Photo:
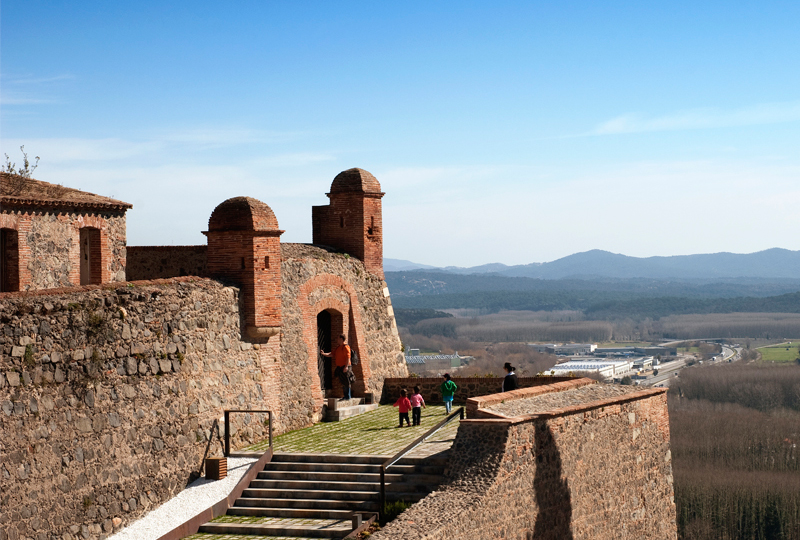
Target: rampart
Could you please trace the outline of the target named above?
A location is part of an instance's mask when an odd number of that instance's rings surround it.
[[[239,292],[212,280],[184,279],[102,286],[92,286],[33,294],[13,293],[0,295],[0,400],[2,408],[0,415],[0,538],[95,538],[111,532],[180,491],[200,464],[213,422],[225,408],[260,408],[269,385],[268,374],[278,352],[269,344],[254,344],[239,340]],[[266,427],[261,416],[235,416],[234,442],[239,445],[264,439]]]
[[[383,378],[407,375],[385,282],[366,271],[360,260],[310,245],[283,244],[281,305],[285,322],[280,333],[267,339],[249,338],[243,330],[239,289],[208,279],[191,277],[0,295],[0,403],[0,488],[0,535],[23,538],[42,533],[78,537],[86,529],[89,539],[113,531],[181,490],[200,463],[213,420],[221,417],[223,409],[269,409],[275,413],[275,433],[307,426],[322,418],[324,402],[318,368],[317,315],[326,309],[341,314],[341,330],[349,335],[361,361],[354,367],[358,380],[355,390],[380,395]],[[262,417],[236,416],[234,442],[237,446],[262,440],[267,433]]]
[[[441,401],[440,387],[444,380],[443,378],[429,377],[404,377],[400,378],[388,378],[384,380],[383,391],[380,402],[386,404],[392,403],[399,397],[401,388],[405,388],[410,391],[415,386],[419,386],[421,394],[424,399],[433,403]],[[503,378],[493,377],[452,377],[458,388],[454,396],[454,404],[466,404],[469,398],[491,395],[501,391]],[[537,387],[564,381],[572,381],[574,377],[543,376],[545,377],[518,377],[519,388]]]
[[[486,411],[495,418],[462,420],[451,451],[445,484],[374,535],[375,540],[493,539],[560,540],[676,539],[676,533],[666,392],[662,389],[638,390],[632,388],[597,384],[584,378],[568,383],[559,383],[557,391],[546,392],[543,387],[518,390],[516,395],[501,394],[502,400],[485,400]],[[475,403],[471,410],[482,410]]]

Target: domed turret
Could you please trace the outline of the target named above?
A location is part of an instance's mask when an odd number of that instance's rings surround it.
[[[259,200],[249,197],[235,197],[225,201],[216,207],[209,220],[209,231],[275,231],[279,229],[278,222],[271,208]]]
[[[352,168],[338,174],[334,179],[329,194],[330,204],[325,206],[316,206],[312,208],[313,243],[333,247],[345,252],[361,260],[367,271],[383,279],[382,252],[382,216],[381,199],[384,194],[378,181],[371,173],[359,168]]]
[[[216,207],[209,218],[209,230],[204,233],[208,237],[207,260],[209,274],[213,277],[234,282],[241,288],[243,314],[245,318],[247,334],[255,340],[267,339],[279,332],[282,318],[281,305],[281,257],[280,236],[284,231],[279,230],[275,215],[269,206],[259,200],[248,197],[235,197],[225,201]]]
[[[332,193],[343,193],[347,192],[356,193],[381,193],[381,188],[380,183],[372,174],[365,170],[358,168],[352,168],[338,174],[333,180],[330,191]]]

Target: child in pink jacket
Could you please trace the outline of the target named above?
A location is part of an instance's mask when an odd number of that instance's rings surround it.
[[[421,425],[421,407],[426,407],[425,401],[421,395],[419,386],[414,386],[414,393],[408,398],[411,404],[412,410],[412,415],[413,425],[417,426]]]
[[[407,390],[402,388],[401,393],[401,397],[395,402],[394,406],[399,408],[399,427],[403,427],[403,420],[406,419],[407,427],[411,427],[408,413],[412,408],[411,403],[407,395]]]

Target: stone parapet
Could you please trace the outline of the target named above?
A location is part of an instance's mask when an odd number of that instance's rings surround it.
[[[462,421],[451,449],[445,483],[438,490],[410,508],[372,537],[376,540],[425,539],[470,540],[476,538],[495,540],[514,538],[594,540],[641,539],[675,540],[677,536],[666,395],[663,389],[631,390],[627,394],[612,396],[616,391],[608,390],[606,398],[509,417],[496,412],[493,419],[470,419]],[[561,392],[583,392],[596,386],[575,381],[561,384]],[[555,404],[557,391],[546,391],[537,394]],[[496,396],[488,396],[486,402],[505,403]],[[518,398],[523,402],[538,392]]]
[[[401,388],[410,390],[415,386],[419,386],[424,399],[433,403],[441,401],[440,387],[445,379],[437,377],[405,377],[403,378],[386,378],[383,382],[383,392],[381,396],[381,403],[385,404],[392,403],[399,397]],[[452,380],[459,386],[454,397],[454,404],[467,404],[469,399],[494,395],[506,395],[497,393],[502,389],[503,377],[453,377]],[[545,376],[541,377],[518,377],[518,388],[538,387],[555,383],[575,380],[575,377],[566,377]]]

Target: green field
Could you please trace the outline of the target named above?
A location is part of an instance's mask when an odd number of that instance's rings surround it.
[[[798,351],[798,344],[794,341],[792,345],[784,344],[761,348],[758,349],[762,356],[762,362],[794,362],[800,355]]]

